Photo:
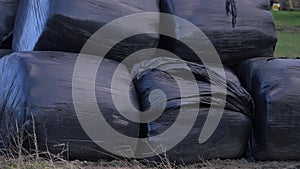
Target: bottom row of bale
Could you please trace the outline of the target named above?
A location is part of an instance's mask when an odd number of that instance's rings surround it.
[[[68,159],[80,159],[91,160],[104,159],[108,160],[122,156],[126,141],[112,135],[107,128],[96,128],[94,133],[100,133],[96,140],[86,130],[82,125],[80,118],[84,118],[87,125],[92,128],[94,124],[93,120],[99,118],[99,109],[105,121],[114,131],[131,138],[141,138],[150,145],[161,145],[160,149],[178,140],[176,144],[167,150],[166,154],[172,162],[196,163],[204,159],[222,158],[220,159],[237,158],[247,155],[259,160],[300,160],[300,154],[300,119],[300,91],[296,89],[300,83],[300,60],[292,59],[258,58],[243,62],[237,70],[238,76],[229,68],[225,68],[225,77],[213,69],[207,69],[202,65],[169,58],[157,58],[145,61],[131,68],[103,57],[94,78],[87,69],[82,68],[75,81],[82,81],[84,85],[74,85],[74,68],[77,64],[78,54],[59,52],[25,52],[9,54],[0,60],[0,104],[1,150],[12,151],[20,144],[19,138],[23,139],[22,146],[29,151],[37,149],[55,154],[63,152]],[[126,114],[135,119],[141,118],[139,112],[150,114],[160,110],[163,106],[162,113],[148,122],[140,123],[127,118]],[[218,122],[214,131],[203,142],[199,141],[200,134],[208,129],[214,129],[213,125],[208,124],[210,118]],[[106,148],[101,148],[100,144],[111,144],[118,142],[121,148],[115,147],[119,153],[112,153]],[[94,60],[83,60],[83,65],[97,65]],[[152,147],[150,154],[158,156],[160,152],[156,147]],[[79,100],[74,98],[74,88],[81,93]],[[96,100],[98,110],[88,106]],[[194,78],[189,78],[184,72],[192,72]],[[138,148],[130,150],[133,155],[138,153]],[[81,108],[79,116],[74,104]],[[144,155],[150,159],[156,160],[157,158]],[[183,91],[192,91],[184,94]],[[227,95],[223,96],[225,90]]]

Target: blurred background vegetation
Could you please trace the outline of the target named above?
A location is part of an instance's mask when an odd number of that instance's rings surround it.
[[[274,17],[277,32],[278,40],[278,41],[275,52],[275,56],[280,57],[300,57],[300,0],[270,0],[270,4],[272,8],[272,13]]]

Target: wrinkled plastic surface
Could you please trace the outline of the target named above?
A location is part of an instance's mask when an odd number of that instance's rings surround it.
[[[9,49],[0,49],[0,58],[11,53],[13,52]]]
[[[178,78],[181,81],[189,81],[182,72],[187,71],[183,66],[184,62],[177,60],[162,58],[148,61],[142,67],[151,68],[138,74],[134,82],[140,99],[140,106],[143,111],[149,110],[151,106],[149,100],[149,96],[152,91],[156,89],[162,90],[166,96],[167,100],[166,104],[166,108],[162,115],[147,126],[141,129],[145,133],[144,137],[148,137],[149,142],[159,142],[153,136],[163,133],[173,124],[177,117],[180,107],[185,111],[189,112],[197,108],[194,101],[196,97],[201,96],[200,107],[196,122],[189,134],[175,147],[170,150],[166,153],[170,160],[178,162],[191,163],[199,162],[201,157],[203,159],[226,158],[238,158],[242,156],[247,148],[247,144],[251,131],[251,115],[253,106],[251,97],[241,86],[239,81],[234,73],[227,68],[225,69],[227,81],[226,79],[227,84],[222,83],[220,74],[213,73],[212,79],[212,84],[216,89],[215,94],[220,94],[221,88],[227,89],[226,104],[223,116],[217,129],[212,136],[203,144],[198,143],[199,136],[207,116],[208,112],[210,106],[214,105],[214,109],[221,112],[223,111],[219,106],[220,100],[226,99],[221,96],[214,98],[211,97],[212,92],[208,75],[204,66],[188,62],[187,64],[195,76],[199,92],[198,96],[191,95],[182,97],[179,89],[174,77]],[[187,115],[184,123],[180,124],[184,128],[190,120]],[[163,139],[178,139],[176,134],[170,138]],[[165,72],[172,72],[172,76]]]
[[[232,27],[232,17],[226,15],[226,10],[224,6],[226,1],[212,0],[191,0],[187,1],[179,0],[164,0],[166,1],[161,1],[160,6],[162,12],[176,15],[192,23],[205,33],[218,52],[224,65],[235,65],[248,58],[261,57],[272,57],[277,40],[273,17],[269,10],[269,4],[268,0],[240,1],[236,1],[237,15],[235,28]],[[163,47],[176,52],[182,58],[189,61],[200,62],[195,55],[189,50],[177,41],[173,42],[169,39],[163,39],[164,42]],[[195,36],[193,32],[186,32],[182,26],[175,19],[168,29],[174,29],[174,31],[179,40],[184,39],[193,41]],[[195,44],[200,43],[195,41]]]
[[[295,59],[258,58],[245,61],[239,67],[239,76],[243,84],[252,96],[255,102],[254,131],[252,142],[252,153],[256,160],[300,160],[300,132],[300,92],[299,88],[300,84],[300,60]]]
[[[65,151],[64,155],[70,159],[85,159],[89,160],[104,159],[111,159],[112,157],[109,153],[98,147],[86,134],[82,128],[75,114],[72,97],[72,78],[74,65],[77,58],[76,54],[56,52],[27,52],[23,53],[15,53],[5,57],[0,62],[0,84],[1,136],[3,143],[2,147],[6,149],[12,148],[16,142],[19,130],[15,126],[25,128],[27,132],[24,134],[23,138],[28,138],[28,132],[32,135],[34,131],[34,125],[37,138],[37,143],[41,152],[48,151],[55,154]],[[111,83],[111,77],[115,69],[119,64],[113,60],[104,59],[98,72],[96,79],[96,95],[98,104],[107,122],[116,130],[125,135],[133,137],[138,137],[139,131],[139,124],[128,121],[116,111],[112,100],[110,87]],[[117,81],[119,88],[114,90],[120,99],[132,99],[132,104],[138,106],[135,89],[131,88],[129,95],[123,91],[127,87],[123,80],[131,76],[126,68],[121,66],[120,71],[124,75]],[[25,148],[35,149],[32,136],[24,144]],[[90,90],[83,86],[77,90],[85,91]],[[94,112],[89,112],[87,109],[86,116],[92,116]],[[88,96],[82,95],[85,99],[92,100]],[[123,105],[125,111],[127,105]],[[96,130],[107,130],[102,128]],[[121,140],[112,140],[112,142]]]
[[[93,34],[99,29],[106,24],[127,15],[143,12],[159,12],[157,0],[145,1],[141,2],[136,0],[119,1],[115,0],[111,1],[101,0],[42,0],[41,2],[22,0],[22,9],[19,10],[15,28],[17,36],[14,40],[14,50],[17,51],[45,50],[50,51],[61,51],[79,53],[85,43],[89,38]],[[148,34],[146,35],[136,36],[126,41],[122,42],[116,47],[115,51],[110,54],[111,58],[119,57],[121,55],[128,55],[140,49],[156,47],[160,36]],[[124,27],[116,27],[113,31],[123,31]],[[149,30],[153,30],[156,25],[149,25]],[[132,29],[137,29],[138,33],[138,28],[133,26]],[[109,39],[103,39],[103,41],[109,41]],[[134,25],[139,23],[129,23]]]
[[[15,17],[19,2],[19,0],[1,0],[0,3],[0,48],[11,48],[11,41],[9,41],[9,37],[13,36],[12,35],[13,27],[15,19]]]
[[[20,4],[17,13],[14,30],[13,45],[13,50],[16,51],[32,51],[45,26],[47,19],[49,16],[51,11],[50,10],[50,5],[51,1],[49,0],[27,1],[29,0],[20,0]]]

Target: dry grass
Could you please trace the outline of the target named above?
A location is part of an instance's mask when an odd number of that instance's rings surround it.
[[[206,161],[192,165],[178,166],[173,166],[163,165],[159,164],[154,166],[146,166],[139,162],[135,160],[129,161],[120,161],[118,160],[110,162],[101,161],[97,162],[79,161],[78,160],[72,161],[68,161],[60,159],[52,160],[47,160],[42,158],[38,159],[32,156],[22,156],[21,159],[21,164],[22,165],[18,166],[19,159],[15,159],[2,157],[0,159],[0,168],[5,169],[20,169],[18,168],[27,169],[98,169],[102,168],[107,169],[124,169],[135,168],[139,169],[146,168],[151,168],[155,169],[164,168],[187,168],[196,169],[200,168],[207,169],[233,169],[237,168],[262,169],[270,169],[268,168],[274,169],[281,168],[296,169],[300,169],[300,162],[292,161],[284,161],[258,162],[256,163],[247,161],[246,159],[232,160],[222,160],[218,159],[214,160]]]

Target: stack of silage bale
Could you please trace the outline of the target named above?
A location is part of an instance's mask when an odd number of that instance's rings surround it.
[[[13,147],[14,141],[19,132],[18,127],[26,129],[28,136],[35,132],[40,150],[48,150],[52,153],[58,153],[64,149],[68,149],[68,157],[72,159],[110,159],[113,154],[98,146],[96,142],[110,142],[106,140],[94,140],[88,135],[77,117],[72,96],[72,77],[76,59],[83,46],[94,33],[106,24],[120,17],[141,12],[163,12],[178,16],[189,21],[205,33],[214,46],[223,64],[227,66],[237,65],[248,58],[272,56],[276,42],[276,34],[272,16],[268,9],[268,0],[242,1],[236,2],[238,13],[236,28],[232,28],[231,17],[226,16],[225,3],[216,0],[208,1],[200,1],[160,0],[141,2],[134,0],[124,1],[84,0],[45,0],[33,1],[21,0],[15,24],[14,33],[13,50],[18,52],[1,59],[1,92],[1,133],[4,148]],[[167,20],[161,16],[151,23],[159,22],[160,24],[149,24],[148,31],[153,31],[160,25],[160,29],[168,29],[178,40],[163,35],[149,34],[141,34],[123,40],[108,53],[87,53],[106,57],[100,65],[100,69],[95,79],[96,101],[106,121],[113,129],[122,134],[135,138],[142,137],[150,144],[155,144],[162,142],[167,144],[170,139],[179,139],[176,132],[170,137],[155,139],[160,135],[169,130],[179,116],[178,112],[182,109],[186,116],[182,118],[183,122],[179,124],[179,134],[184,126],[189,126],[190,113],[196,110],[195,123],[185,137],[172,149],[168,150],[166,154],[172,161],[192,163],[205,159],[220,158],[238,158],[243,156],[246,151],[252,127],[252,121],[253,105],[251,97],[241,85],[238,78],[232,70],[225,67],[225,80],[214,67],[206,69],[195,53],[201,53],[208,61],[211,54],[209,50],[193,51],[180,41],[188,41],[197,45],[203,45],[195,40],[193,32],[187,32],[175,18]],[[123,111],[134,116],[140,118],[132,112],[132,105],[139,111],[146,111],[151,108],[151,93],[157,89],[161,90],[165,95],[166,100],[156,99],[155,105],[167,105],[161,116],[150,122],[139,124],[123,116],[115,103],[114,96],[118,96],[125,104],[121,106]],[[156,47],[171,51],[186,61],[168,58],[154,59],[145,55],[145,60],[135,66],[138,73],[131,77],[131,68],[118,62],[132,54],[143,49]],[[191,71],[196,80],[197,91],[195,95],[182,96],[178,85],[174,79],[180,79],[182,83],[190,84],[192,80],[179,73],[183,71]],[[204,127],[206,119],[217,114],[222,114],[220,121],[212,135],[203,144],[199,139],[200,134]],[[111,90],[114,73],[120,65],[123,78],[118,79],[117,93]],[[87,107],[85,116],[96,118],[98,112],[82,102],[78,103]],[[86,98],[87,103],[94,100],[85,94],[92,90],[84,86],[78,88]],[[32,139],[24,141],[24,146],[29,149],[33,148]],[[84,82],[92,81],[89,72],[85,72],[88,77],[81,77]],[[130,23],[132,31],[138,31],[138,23]],[[91,60],[86,62],[93,65],[95,56],[90,56]],[[123,31],[125,27],[115,27],[114,31]],[[111,142],[123,144],[120,140],[112,138]],[[96,129],[101,133],[108,129],[104,127]],[[32,50],[45,51],[50,52],[32,52]],[[175,72],[175,76],[171,76],[168,72]],[[132,101],[128,106],[128,97]],[[191,69],[185,69],[186,64]],[[121,150],[118,156],[123,156]],[[186,85],[187,90],[192,86]],[[226,97],[222,96],[226,90]],[[210,110],[216,114],[210,114]]]

